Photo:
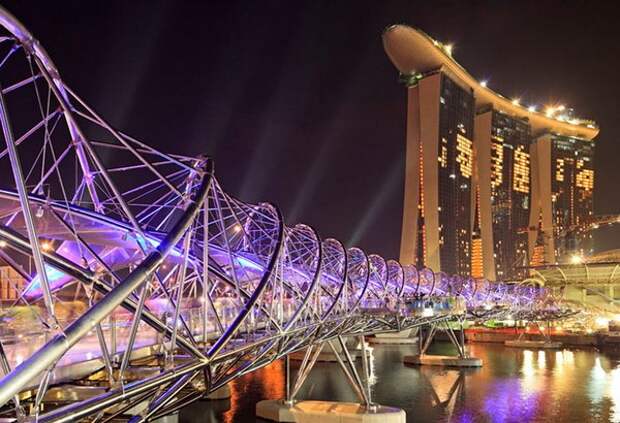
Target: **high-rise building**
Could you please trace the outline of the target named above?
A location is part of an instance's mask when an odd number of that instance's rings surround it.
[[[472,231],[472,242],[471,265],[471,276],[478,279],[484,277],[484,269],[483,256],[481,232],[480,227],[481,223],[479,206],[480,202],[480,193],[479,184],[475,184],[475,190],[476,196],[474,200],[474,213]]]
[[[593,169],[592,165],[593,141],[599,130],[593,122],[576,119],[561,106],[541,111],[532,106],[526,107],[491,90],[486,83],[476,80],[452,58],[452,47],[437,41],[420,31],[401,24],[387,28],[383,35],[384,49],[399,71],[408,91],[405,192],[401,249],[401,262],[428,266],[436,270],[463,274],[482,273],[487,279],[518,279],[525,276],[537,241],[541,239],[538,228],[543,230],[545,262],[553,262],[565,249],[589,249],[583,242],[558,243],[566,233],[592,214]],[[561,181],[554,172],[561,166]]]
[[[527,119],[511,115],[491,108],[479,112],[476,117],[475,144],[477,155],[478,184],[480,191],[479,203],[481,218],[481,232],[484,275],[493,280],[519,279],[525,276],[528,256],[528,231],[531,197],[530,160],[531,128]]]
[[[537,211],[530,216],[530,228],[536,226],[540,218],[545,250],[545,263],[551,263],[566,261],[575,253],[581,256],[592,254],[591,234],[574,230],[580,225],[587,223],[593,216],[594,169],[593,164],[595,142],[581,137],[549,133],[536,138],[532,146],[532,158],[535,165],[537,188],[534,192],[533,203]]]
[[[406,200],[412,212],[404,218],[407,230],[403,232],[403,255],[409,263],[416,262],[450,273],[469,274],[471,265],[471,206],[473,170],[473,149],[474,99],[472,90],[443,72],[437,71],[408,80],[410,108],[415,108],[415,113],[410,114],[408,122]]]

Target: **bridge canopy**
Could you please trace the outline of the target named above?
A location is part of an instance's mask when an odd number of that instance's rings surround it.
[[[585,285],[596,286],[615,285],[620,283],[620,249],[616,249],[602,252],[574,263],[569,263],[539,266],[530,268],[530,274],[529,281],[534,281],[548,287],[559,286],[580,286]]]

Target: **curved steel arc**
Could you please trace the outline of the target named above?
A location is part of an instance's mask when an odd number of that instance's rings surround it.
[[[346,282],[348,278],[348,260],[346,250],[343,244],[339,240],[331,239],[327,239],[326,242],[332,240],[338,245],[341,252],[343,256],[343,274],[341,282],[332,302],[328,308],[323,314],[322,319],[325,320],[331,315],[335,308],[342,299],[344,292],[345,292]],[[344,304],[343,307],[347,307]]]
[[[316,268],[311,280],[312,281],[302,301],[298,306],[295,312],[284,327],[283,331],[290,329],[297,321],[303,311],[304,312],[309,301],[316,289],[321,275],[322,265],[322,259],[323,251],[321,241],[315,229],[309,226],[308,227],[312,232],[316,241],[317,245]]]
[[[275,206],[278,224],[276,245],[275,252],[272,256],[264,274],[255,290],[233,322],[227,330],[216,342],[209,350],[207,354],[208,357],[213,357],[224,348],[226,344],[245,320],[251,311],[268,284],[281,253],[284,237],[284,228],[283,219],[279,210]]]
[[[40,373],[52,365],[73,345],[74,345],[117,307],[136,289],[148,280],[183,236],[200,210],[200,207],[205,200],[212,175],[210,171],[207,171],[195,200],[190,203],[183,216],[158,247],[144,259],[136,269],[82,316],[68,327],[64,329],[62,334],[56,336],[29,358],[0,380],[0,404],[4,404]]]

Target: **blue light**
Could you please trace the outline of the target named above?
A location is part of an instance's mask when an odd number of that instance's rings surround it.
[[[57,289],[63,285],[67,276],[65,273],[45,263],[45,270],[50,287],[51,290]],[[25,290],[24,295],[29,298],[41,296],[42,292],[41,283],[39,275],[36,275]]]

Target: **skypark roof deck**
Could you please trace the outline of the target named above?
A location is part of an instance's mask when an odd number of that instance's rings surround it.
[[[477,108],[492,105],[495,109],[517,117],[528,119],[534,135],[538,135],[551,132],[567,136],[574,136],[588,140],[592,140],[598,134],[599,129],[593,121],[569,118],[522,105],[516,100],[511,100],[492,90],[484,83],[475,78],[451,57],[451,46],[440,43],[421,31],[405,25],[394,25],[389,27],[384,31],[383,38],[384,49],[392,62],[401,73],[405,75],[423,74],[440,69],[461,83],[473,89]]]

